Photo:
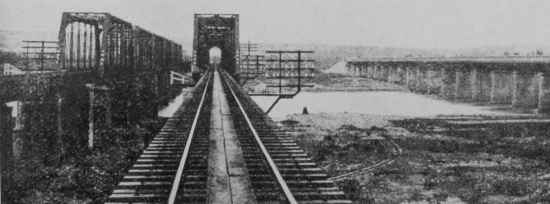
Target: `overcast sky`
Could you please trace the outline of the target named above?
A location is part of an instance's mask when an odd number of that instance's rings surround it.
[[[250,39],[257,42],[310,43],[391,47],[426,48],[469,48],[489,46],[528,45],[550,45],[550,0],[519,0],[515,1],[503,0],[326,0],[225,0],[218,1],[207,0],[92,0],[0,0],[0,30],[31,30],[58,31],[62,12],[66,11],[91,12],[109,12],[118,17],[158,34],[174,39],[174,37],[191,40],[193,33],[193,13],[221,13],[240,14],[240,33],[242,42]]]

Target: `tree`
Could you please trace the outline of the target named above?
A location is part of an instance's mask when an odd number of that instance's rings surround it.
[[[0,64],[8,63],[13,64],[18,64],[22,60],[20,56],[17,53],[13,52],[6,51],[0,50]]]

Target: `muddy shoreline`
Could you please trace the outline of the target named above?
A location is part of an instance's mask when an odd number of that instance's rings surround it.
[[[403,148],[403,153],[391,164],[377,170],[360,174],[338,182],[340,186],[355,203],[548,203],[550,199],[550,140],[544,132],[527,131],[521,135],[487,131],[471,134],[458,134],[448,135],[409,128],[409,130],[398,126],[390,121],[410,118],[395,116],[379,116],[349,113],[321,113],[304,115],[298,114],[288,116],[286,120],[295,122],[284,125],[289,131],[294,130],[293,134],[298,142],[330,176],[336,176],[374,163],[388,157],[387,153],[375,138],[386,136]]]

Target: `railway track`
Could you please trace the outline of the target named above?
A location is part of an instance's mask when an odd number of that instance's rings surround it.
[[[168,121],[132,166],[108,199],[106,203],[166,203],[171,195],[173,200],[185,198],[190,201],[200,202],[205,201],[206,175],[206,158],[208,154],[208,144],[204,137],[208,135],[207,123],[209,114],[200,114],[208,109],[211,96],[212,83],[211,82],[212,75],[209,71],[198,84],[190,98],[184,101],[182,105]],[[177,197],[172,192],[176,182],[178,191],[181,187],[182,193]],[[180,167],[182,161],[187,165],[185,171]]]
[[[351,203],[344,194],[328,177],[297,145],[289,135],[277,128],[275,124],[246,94],[241,91],[236,82],[223,71],[209,70],[198,83],[192,95],[168,121],[124,177],[108,199],[107,203],[219,203],[220,199],[210,198],[218,194],[211,189],[221,188],[213,184],[221,178],[213,176],[212,172],[220,162],[213,162],[217,156],[211,156],[220,149],[213,149],[212,135],[217,133],[211,126],[217,119],[209,113],[217,111],[216,106],[227,106],[228,115],[220,114],[224,117],[231,117],[230,125],[223,123],[223,131],[231,133],[236,139],[241,156],[239,160],[244,164],[243,179],[233,179],[232,175],[230,185],[241,180],[247,180],[240,185],[251,195],[247,197],[249,203]],[[240,203],[237,198],[228,198],[226,203]],[[226,105],[214,98],[223,96]],[[224,143],[223,148],[229,148],[230,143]],[[229,160],[226,167],[231,172]],[[223,95],[218,91],[223,89]],[[230,192],[233,197],[234,191]]]

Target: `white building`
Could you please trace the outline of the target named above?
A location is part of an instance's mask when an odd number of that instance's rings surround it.
[[[0,73],[2,73],[2,75],[17,75],[24,74],[25,72],[12,65],[8,63],[6,63],[1,65],[2,71]]]

